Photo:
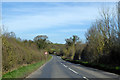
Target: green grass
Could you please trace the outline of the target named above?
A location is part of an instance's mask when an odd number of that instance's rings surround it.
[[[3,75],[2,78],[23,78],[27,76],[34,71],[38,69],[38,68],[44,64],[45,64],[46,61],[45,60],[32,64],[29,64],[29,65],[18,68],[18,69],[11,72],[9,72]],[[52,57],[53,56],[49,56],[48,60],[47,61],[49,61]]]

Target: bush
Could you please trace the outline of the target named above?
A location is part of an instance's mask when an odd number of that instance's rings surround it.
[[[3,61],[2,59],[3,63],[2,62],[3,66],[3,74],[7,72],[11,71],[21,66],[29,64],[36,62],[41,61],[45,59],[45,57],[43,53],[44,53],[44,50],[38,50],[37,45],[34,43],[27,41],[26,42],[17,40],[18,39],[11,37],[13,38],[9,37],[3,36],[2,41],[2,52],[3,50],[2,54],[3,53],[2,57]]]

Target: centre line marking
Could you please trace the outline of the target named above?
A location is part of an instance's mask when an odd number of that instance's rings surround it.
[[[79,74],[77,72],[70,68],[68,68],[68,69],[77,74]]]
[[[63,64],[64,67],[68,67],[67,66]]]
[[[62,65],[64,64],[62,63],[61,63]]]
[[[90,80],[85,77],[83,77],[84,79],[88,80]]]

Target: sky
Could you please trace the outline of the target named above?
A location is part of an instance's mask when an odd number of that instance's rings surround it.
[[[102,7],[107,8],[112,8],[114,7],[116,3],[114,2],[3,2],[2,5],[2,22],[5,27],[10,33],[11,31],[15,32],[16,36],[22,38],[20,39],[34,40],[32,39],[38,35],[47,35],[50,41],[54,43],[65,43],[65,39],[71,37],[73,36],[71,35],[76,35],[80,37],[80,39],[84,42],[86,41],[85,34],[90,27],[91,24],[98,18],[99,18],[99,11]]]

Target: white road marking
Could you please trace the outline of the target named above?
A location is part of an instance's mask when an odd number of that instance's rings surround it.
[[[67,66],[63,64],[63,66],[67,68]]]
[[[85,77],[83,77],[84,79],[88,80],[90,80]]]
[[[77,74],[79,73],[70,68],[68,68],[68,69]]]
[[[61,63],[63,66],[67,68],[68,67],[68,69],[75,73],[75,74],[79,74],[80,75],[79,73],[70,68],[62,63]],[[83,76],[84,79],[89,80],[88,78],[84,77]],[[72,64],[72,63],[67,62],[67,63]],[[79,65],[81,64],[76,64]],[[65,60],[64,62],[66,62]]]
[[[77,74],[79,73],[70,68],[68,68],[68,69]],[[61,63],[63,66],[67,68],[69,66],[67,66],[62,63]]]
[[[64,64],[62,63],[61,63],[62,65]]]

